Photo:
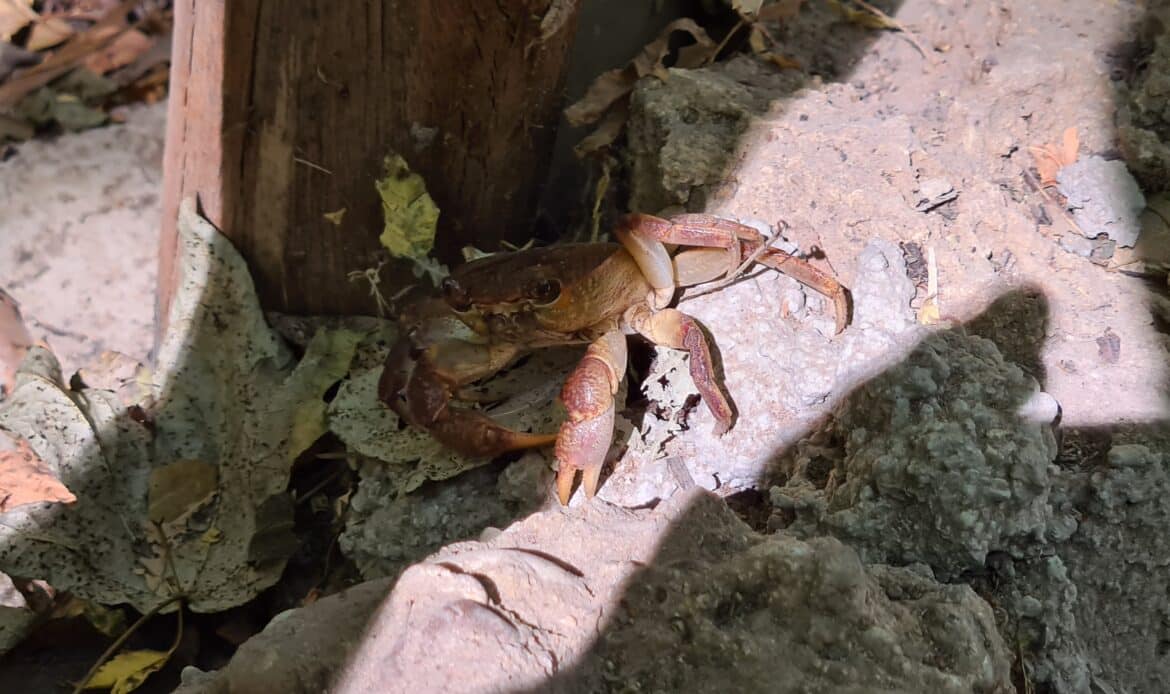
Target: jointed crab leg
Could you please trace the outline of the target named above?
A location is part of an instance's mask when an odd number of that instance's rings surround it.
[[[654,343],[667,347],[689,351],[689,371],[703,401],[715,419],[714,434],[721,435],[730,428],[733,414],[731,407],[718,384],[707,340],[698,323],[695,319],[675,309],[666,309],[653,313],[646,306],[635,306],[625,313],[625,321],[628,326]]]
[[[581,361],[566,381],[561,394],[568,415],[556,439],[555,454],[559,464],[556,483],[558,497],[563,505],[568,505],[577,470],[582,470],[582,485],[588,498],[595,494],[601,470],[612,441],[615,413],[614,396],[617,392],[626,369],[627,357],[626,338],[620,331],[610,331],[592,343]]]
[[[615,232],[657,289],[655,278],[646,272],[646,265],[654,265],[656,273],[661,274],[661,262],[658,257],[640,256],[640,249],[650,244],[652,239],[661,243],[710,248],[719,248],[728,250],[728,262],[722,264],[711,262],[712,256],[708,251],[699,250],[695,259],[688,258],[694,251],[682,253],[673,260],[678,269],[678,285],[697,284],[727,274],[753,255],[766,240],[758,230],[743,224],[703,214],[685,214],[667,220],[643,214],[631,214],[624,218]],[[848,325],[851,310],[848,292],[833,278],[802,259],[779,250],[768,248],[755,260],[791,277],[831,299],[835,307],[837,333]]]
[[[396,345],[379,381],[379,397],[411,425],[424,427],[442,444],[464,455],[471,456],[494,456],[506,452],[546,446],[556,440],[554,435],[519,432],[499,424],[480,412],[451,405],[452,393],[460,384],[441,372],[427,355],[427,350],[418,350],[407,338]],[[407,358],[411,351],[422,351],[417,359]],[[476,346],[467,344],[468,349]]]

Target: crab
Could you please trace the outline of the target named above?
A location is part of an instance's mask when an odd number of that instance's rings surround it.
[[[566,244],[493,255],[459,266],[441,284],[441,295],[413,306],[400,316],[401,336],[389,353],[379,384],[379,398],[409,424],[424,429],[446,447],[467,456],[495,456],[511,451],[555,445],[557,497],[567,506],[580,471],[586,497],[593,498],[614,433],[615,398],[627,367],[627,335],[638,334],[655,344],[689,352],[689,371],[720,436],[731,428],[733,411],[716,377],[707,336],[695,319],[670,306],[679,288],[732,277],[754,261],[777,270],[829,297],[835,310],[837,334],[849,324],[851,295],[839,282],[802,259],[767,246],[765,237],[753,227],[710,215],[688,214],[665,219],[643,213],[624,216],[613,232],[619,243]],[[522,356],[542,348],[587,343],[587,352],[566,380],[560,395],[568,416],[556,434],[529,433],[508,429],[474,408],[454,404],[477,400],[468,387],[511,365]]]

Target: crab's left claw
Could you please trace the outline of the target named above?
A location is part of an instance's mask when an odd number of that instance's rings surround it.
[[[627,352],[624,334],[618,331],[607,333],[590,345],[584,357],[565,383],[561,395],[568,416],[557,437],[555,452],[558,461],[557,492],[560,503],[568,505],[577,471],[582,471],[582,485],[588,498],[594,496],[606,456],[612,443],[615,414],[614,398],[626,368]]]

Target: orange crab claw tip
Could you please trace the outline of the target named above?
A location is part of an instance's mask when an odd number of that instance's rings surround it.
[[[557,495],[560,502],[564,506],[568,506],[570,500],[572,495],[573,485],[576,475],[576,469],[561,461],[557,472],[556,483]]]
[[[602,468],[601,464],[586,467],[582,472],[582,486],[587,499],[591,499],[595,496],[597,489]]]

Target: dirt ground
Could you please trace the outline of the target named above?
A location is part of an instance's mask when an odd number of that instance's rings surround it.
[[[547,606],[516,589],[516,641],[548,657],[535,665],[516,655],[509,679],[475,681],[520,691],[536,674],[559,673],[566,691],[586,690],[607,667],[652,684],[662,673],[632,654],[630,643],[673,648],[696,691],[720,691],[690,648],[726,655],[727,641],[711,636],[733,619],[689,620],[695,639],[668,643],[671,628],[705,609],[679,566],[705,565],[713,591],[741,580],[737,610],[804,610],[767,590],[796,565],[840,581],[840,591],[805,587],[809,603],[828,605],[881,596],[877,603],[811,619],[830,633],[794,683],[829,686],[880,680],[939,691],[1100,691],[1165,692],[1170,628],[1161,620],[1170,573],[1164,540],[1170,519],[1159,492],[1165,484],[1168,356],[1165,260],[1170,259],[1165,177],[1134,160],[1137,139],[1118,127],[1131,122],[1157,37],[1167,42],[1170,12],[1165,3],[1099,0],[1052,3],[911,0],[879,3],[896,21],[879,32],[812,2],[792,24],[769,27],[778,51],[802,67],[784,70],[751,56],[644,82],[633,96],[624,161],[632,206],[648,212],[686,208],[784,228],[784,238],[854,290],[854,326],[834,338],[825,300],[772,272],[681,303],[713,336],[738,420],[729,435],[716,437],[701,406],[680,421],[688,393],[682,362],[661,355],[647,380],[658,414],[646,414],[601,491],[601,510],[574,508],[586,522],[630,529],[590,534],[545,500],[542,513],[414,567],[378,619],[383,635],[408,624],[474,634],[486,617],[451,618],[451,605],[498,602],[527,580],[551,585]],[[31,330],[51,344],[69,373],[109,348],[144,361],[153,341],[153,288],[164,105],[128,110],[126,125],[20,145],[0,167],[0,284],[20,303]],[[415,504],[441,509],[432,529],[420,529],[426,514],[391,497],[371,501],[342,545],[356,556],[375,556],[386,544],[378,513],[411,515],[422,544],[365,576],[391,575],[443,545],[511,522],[514,509],[493,516],[479,499],[508,481],[480,470]],[[464,653],[447,642],[370,643],[359,680],[379,664],[420,689],[449,685],[427,659]],[[524,578],[497,579],[503,595],[483,597],[459,581],[506,564],[500,556],[514,546],[573,560],[573,578],[526,555]],[[838,681],[823,673],[834,649],[880,649],[855,635],[878,623],[902,645],[868,661],[903,665],[843,665]],[[190,675],[191,692],[257,677],[248,667],[295,638],[291,632],[259,642],[215,683]],[[1044,188],[1034,148],[1061,141],[1072,127],[1080,144],[1058,182]],[[756,529],[781,538],[770,545],[701,499],[697,518],[685,521],[697,485],[725,498]],[[616,616],[655,613],[657,590],[687,606],[648,636]],[[437,622],[394,610],[437,584],[451,588],[432,600]],[[777,675],[746,651],[738,654],[747,679]],[[1114,164],[1127,157],[1145,191],[1144,204],[1131,204],[1136,183]],[[952,641],[921,614],[951,614]],[[578,679],[558,658],[593,667]],[[743,568],[737,576],[714,576],[720,563]],[[914,466],[944,459],[949,474]],[[897,409],[922,400],[932,404],[911,414]],[[1147,88],[1165,107],[1170,89]]]

